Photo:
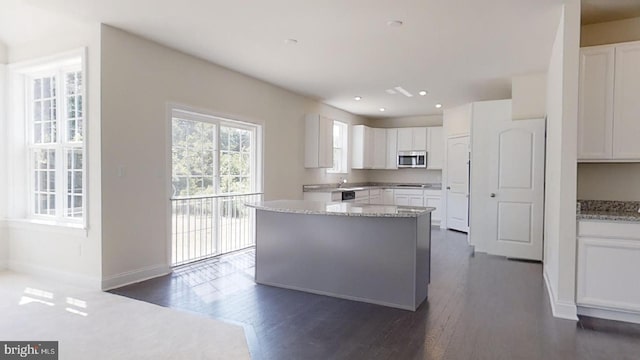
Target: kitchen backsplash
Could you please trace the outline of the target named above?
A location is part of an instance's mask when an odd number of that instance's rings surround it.
[[[578,167],[577,179],[578,181],[577,195],[578,199],[598,200],[640,201],[640,163],[579,163]]]
[[[371,182],[388,183],[442,183],[442,172],[438,170],[408,169],[400,169],[398,170],[369,170],[367,176],[367,180]]]

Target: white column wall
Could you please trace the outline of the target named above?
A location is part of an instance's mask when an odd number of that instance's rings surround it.
[[[575,300],[576,226],[577,156],[577,120],[578,98],[579,43],[580,23],[580,4],[578,0],[570,0],[564,6],[550,60],[547,85],[547,137],[545,215],[545,229],[544,274],[553,310],[554,316],[568,319],[577,320]]]

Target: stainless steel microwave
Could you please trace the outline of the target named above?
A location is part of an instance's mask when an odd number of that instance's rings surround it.
[[[398,168],[427,168],[427,151],[399,151],[398,154],[398,159],[397,164]]]

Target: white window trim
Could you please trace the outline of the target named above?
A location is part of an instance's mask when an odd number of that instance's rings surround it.
[[[341,165],[341,169],[329,168],[326,171],[327,173],[332,174],[348,174],[349,142],[349,124],[345,122],[334,120],[334,126],[337,125],[343,128],[342,146],[340,147],[342,150],[342,159],[340,159]],[[336,148],[334,143],[332,146],[332,152]]]
[[[10,223],[20,223],[64,227],[88,230],[89,206],[88,168],[88,150],[89,109],[87,105],[89,82],[87,71],[87,48],[79,49],[51,56],[11,64],[7,66],[10,94],[7,103],[9,110],[7,120],[10,129],[9,140],[10,144],[8,168],[13,170],[15,174],[9,181],[8,187],[18,189],[9,194],[9,206],[12,210],[7,214]],[[34,213],[34,206],[32,172],[32,149],[40,146],[32,143],[32,129],[29,88],[26,79],[46,73],[52,73],[71,66],[82,72],[82,78],[83,140],[81,145],[73,146],[82,149],[83,155],[82,173],[83,191],[83,217],[78,219],[67,217],[62,213],[64,206],[58,207],[58,204],[64,204],[65,198],[56,194],[56,216],[39,215]],[[60,159],[56,158],[56,172],[62,175],[62,181],[57,181],[56,188],[62,184],[66,184],[66,173],[64,165],[66,162],[64,154],[65,143],[58,143],[51,144],[51,148],[60,148]],[[64,107],[61,102],[58,106],[58,111],[63,111]],[[64,93],[59,93],[59,98],[64,100]],[[59,127],[59,135],[64,136]],[[64,118],[58,118],[58,121],[63,122]],[[60,192],[64,193],[64,186]],[[66,129],[66,124],[62,127]]]

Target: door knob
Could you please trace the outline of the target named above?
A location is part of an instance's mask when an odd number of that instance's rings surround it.
[[[490,196],[491,198],[495,198],[496,196],[496,194],[495,193],[491,193]]]
[[[452,188],[449,186],[447,186],[446,189],[449,190]]]

